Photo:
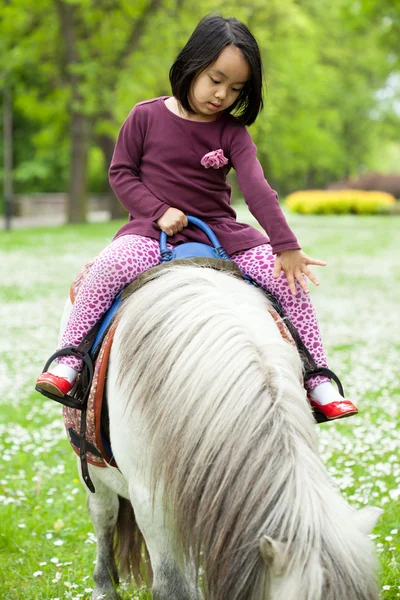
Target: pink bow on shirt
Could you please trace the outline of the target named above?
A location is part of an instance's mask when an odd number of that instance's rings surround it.
[[[224,155],[222,149],[218,149],[205,154],[201,160],[201,165],[206,168],[212,168],[217,169],[224,166],[228,164],[228,159]]]

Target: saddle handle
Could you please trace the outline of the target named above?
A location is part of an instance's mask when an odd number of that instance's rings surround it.
[[[217,237],[209,226],[205,222],[198,218],[190,215],[186,215],[187,217],[188,223],[196,226],[206,234],[212,246],[216,249],[221,248],[221,244]],[[160,239],[160,249],[162,256],[167,250],[167,234],[161,230]]]

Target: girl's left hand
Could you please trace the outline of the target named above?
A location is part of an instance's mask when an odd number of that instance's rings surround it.
[[[326,266],[326,262],[308,257],[301,249],[296,249],[294,250],[286,250],[276,254],[273,275],[274,279],[279,278],[282,269],[285,272],[291,293],[295,296],[297,293],[295,281],[296,279],[306,294],[310,293],[304,274],[317,286],[319,286],[319,282],[313,274],[308,268],[308,265]]]

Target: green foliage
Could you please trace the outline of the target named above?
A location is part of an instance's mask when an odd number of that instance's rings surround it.
[[[368,33],[363,29],[356,32],[344,11],[347,2],[321,0],[320,2],[306,1],[299,3],[286,2],[274,12],[268,2],[255,24],[255,30],[264,49],[268,89],[266,113],[254,126],[254,136],[269,178],[283,194],[300,187],[323,187],[326,183],[358,170],[367,160],[377,122],[371,119],[371,111],[377,104],[375,92],[385,81],[388,71],[385,55],[377,42],[376,24],[368,22]]]
[[[362,0],[354,3],[357,16],[362,15],[365,22],[369,22],[373,21],[379,24],[380,32],[380,42],[388,50],[388,57],[392,67],[397,67],[397,72],[400,65],[400,48],[399,44],[400,34],[400,0]]]
[[[371,215],[385,213],[389,212],[395,203],[395,198],[390,194],[384,192],[356,190],[351,189],[349,190],[331,190],[327,191],[319,190],[308,190],[296,192],[289,195],[286,199],[286,206],[293,212],[305,214],[317,214],[321,215],[336,214],[348,214]]]
[[[323,187],[327,183],[376,164],[382,144],[393,138],[399,126],[399,117],[395,110],[395,94],[384,101],[376,95],[398,64],[398,47],[395,43],[400,13],[398,1],[349,0],[255,0],[241,5],[232,0],[205,0],[200,4],[192,0],[144,0],[95,3],[89,0],[16,0],[3,4],[0,13],[0,78],[13,88],[15,135],[15,192],[51,191],[68,188],[68,167],[71,148],[70,119],[73,110],[85,115],[88,128],[86,142],[94,150],[89,153],[89,188],[94,191],[106,184],[106,173],[100,177],[98,153],[99,136],[106,136],[111,144],[122,122],[135,103],[150,97],[170,93],[168,74],[172,61],[201,17],[212,11],[235,16],[247,23],[259,41],[263,56],[266,79],[265,110],[251,129],[267,178],[283,195],[297,188]],[[73,56],[66,44],[66,14],[73,17],[75,41]]]
[[[375,165],[376,171],[386,173],[395,173],[400,163],[400,144],[399,140],[393,141],[388,140],[385,142],[382,141],[378,147],[376,147],[371,155],[371,159]]]
[[[92,192],[96,192],[100,193],[104,191],[105,186],[107,178],[107,169],[105,165],[104,157],[100,149],[96,147],[92,147],[90,151],[89,158],[88,178],[89,182],[89,188]]]

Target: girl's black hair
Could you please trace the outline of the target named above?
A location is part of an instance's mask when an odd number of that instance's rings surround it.
[[[216,61],[222,50],[229,45],[233,45],[241,50],[250,67],[250,78],[246,83],[234,104],[227,109],[230,112],[235,109],[235,116],[242,125],[251,125],[256,119],[263,107],[262,92],[262,63],[258,44],[246,25],[234,18],[224,18],[219,15],[208,15],[202,19],[181,51],[172,66],[169,74],[172,92],[183,108],[189,113],[194,113],[189,103],[189,94],[192,83],[196,76]]]

